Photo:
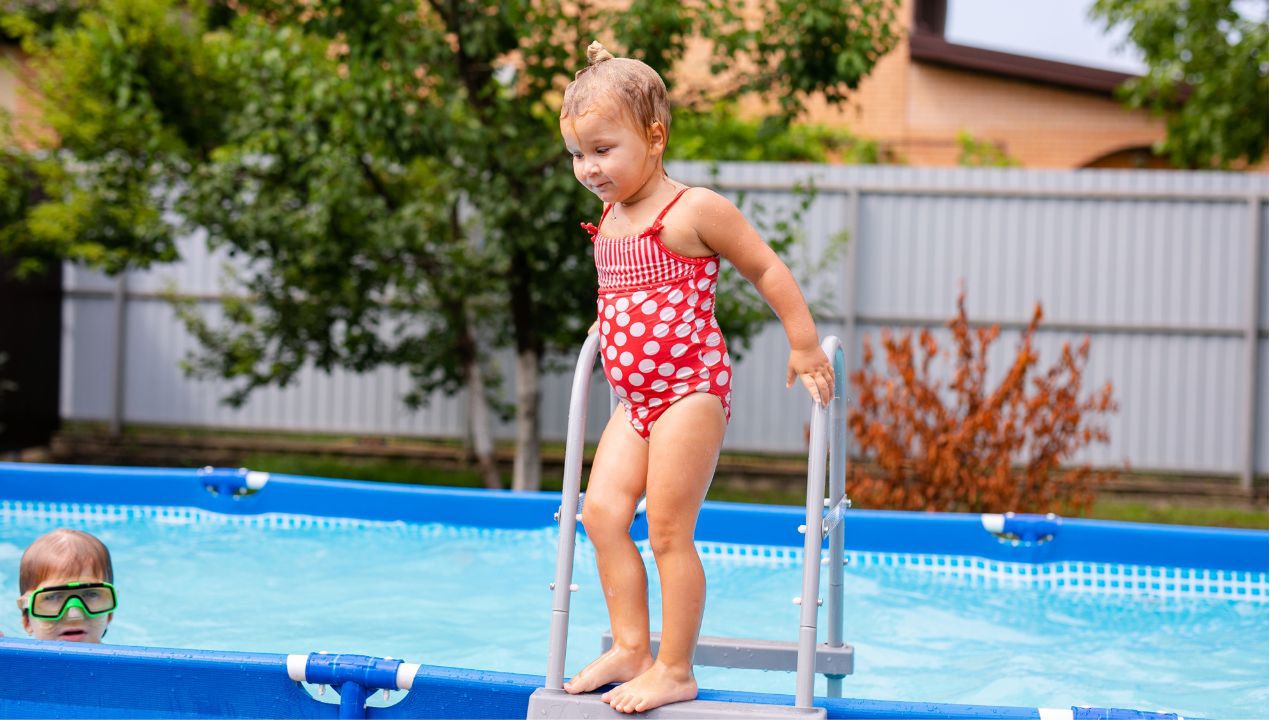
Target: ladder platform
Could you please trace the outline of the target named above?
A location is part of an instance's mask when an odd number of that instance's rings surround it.
[[[537,688],[529,699],[527,719],[575,720],[646,718],[650,720],[756,720],[760,719],[785,720],[823,720],[828,715],[823,707],[801,708],[789,706],[696,700],[669,704],[643,713],[626,714],[617,711],[601,700],[601,693],[597,692],[574,695],[558,689]]]
[[[795,642],[709,636],[700,636],[692,664],[703,666],[783,671],[796,672],[798,648]],[[816,646],[814,673],[833,675],[847,675],[853,673],[854,648],[850,644],[835,648],[822,643]],[[650,634],[652,655],[657,654],[661,634],[654,632]],[[611,631],[602,635],[602,651],[607,651],[612,645]]]

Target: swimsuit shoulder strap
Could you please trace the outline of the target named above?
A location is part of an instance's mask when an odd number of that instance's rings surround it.
[[[582,222],[581,226],[591,234],[593,240],[596,235],[597,236],[604,220],[613,206],[610,204],[606,204],[602,214],[598,225]]]
[[[659,231],[662,226],[662,220],[668,212],[685,193],[692,188],[686,187],[678,192],[674,197],[662,210],[650,227],[652,231]]]

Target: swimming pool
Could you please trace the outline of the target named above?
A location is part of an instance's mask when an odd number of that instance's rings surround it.
[[[123,605],[109,638],[112,643],[211,649],[191,667],[164,666],[187,679],[222,661],[244,668],[248,658],[323,650],[387,655],[468,670],[423,669],[433,696],[456,692],[501,698],[504,704],[437,716],[523,716],[526,694],[542,682],[556,528],[551,519],[560,497],[398,487],[276,476],[256,495],[211,494],[194,471],[0,465],[0,582],[13,593],[16,556],[24,540],[52,526],[69,525],[100,533],[114,551]],[[846,696],[871,700],[817,698],[832,716],[963,716],[1036,717],[1036,706],[1124,706],[1214,717],[1258,717],[1269,704],[1266,577],[1269,534],[1065,521],[1050,542],[1014,545],[985,532],[978,516],[859,512],[849,515],[846,638],[858,651],[856,670],[845,682]],[[710,503],[702,513],[699,535],[711,583],[705,632],[781,638],[795,630],[800,510]],[[127,673],[128,663],[170,662],[160,651],[112,648],[48,650],[51,644],[0,641],[0,666],[40,667],[46,673]],[[580,549],[568,667],[572,673],[598,649],[598,634],[605,624],[586,545]],[[737,688],[779,693],[788,705],[792,674],[701,669],[702,697],[738,697]],[[31,677],[0,672],[0,700],[27,716],[99,715],[62,698],[31,701]],[[218,705],[210,711],[193,699],[173,700],[167,693],[163,712],[141,704],[119,704],[120,714],[188,713],[187,702],[206,716],[271,715],[263,707]],[[375,713],[419,713],[418,685],[402,703]],[[1224,663],[1207,679],[1198,674],[1213,656]],[[374,612],[357,610],[357,601],[378,603]],[[17,622],[7,619],[0,627],[10,635]],[[1079,680],[1090,668],[1097,682]]]

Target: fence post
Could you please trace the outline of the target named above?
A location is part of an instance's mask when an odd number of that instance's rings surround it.
[[[858,268],[858,259],[862,241],[860,234],[860,188],[857,186],[850,188],[848,196],[848,234],[845,260],[845,287],[842,294],[841,309],[844,326],[842,336],[844,367],[848,379],[853,367],[853,356],[856,349],[857,296]]]
[[[110,434],[114,437],[120,436],[122,432],[125,399],[126,353],[125,349],[127,330],[126,323],[128,296],[128,271],[118,273],[114,294],[115,318],[115,348],[112,406],[109,429]]]
[[[1244,452],[1240,481],[1241,489],[1250,496],[1256,469],[1259,393],[1259,337],[1262,265],[1261,240],[1261,198],[1255,194],[1248,198],[1249,217],[1248,222],[1249,260],[1247,264],[1248,282],[1244,335],[1245,341],[1245,371],[1247,380],[1244,410],[1245,425]]]

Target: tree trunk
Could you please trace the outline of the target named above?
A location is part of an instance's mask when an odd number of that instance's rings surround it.
[[[492,433],[492,424],[486,397],[482,370],[478,359],[472,357],[466,364],[465,371],[468,401],[469,436],[471,440],[471,449],[485,488],[503,490],[502,482],[497,468]]]
[[[516,377],[516,393],[517,397],[516,416],[516,450],[512,489],[518,491],[535,491],[540,489],[541,483],[539,408],[541,395],[539,354],[532,350],[522,350],[517,354]]]

